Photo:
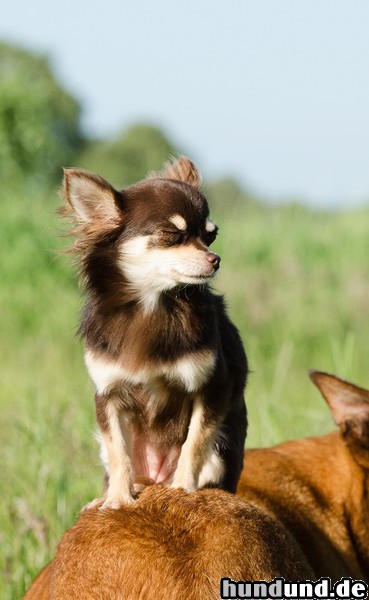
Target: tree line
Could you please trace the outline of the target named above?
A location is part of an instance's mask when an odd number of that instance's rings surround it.
[[[160,128],[148,123],[137,123],[121,131],[112,139],[91,139],[83,129],[81,122],[82,106],[61,84],[54,73],[48,57],[4,42],[0,42],[0,178],[5,186],[28,184],[53,187],[61,180],[61,166],[80,166],[102,175],[119,189],[142,178],[150,171],[160,169],[163,163],[171,155],[178,155],[181,151]],[[220,208],[225,200],[234,205],[250,200],[250,196],[234,178],[224,178],[207,184],[207,193]]]

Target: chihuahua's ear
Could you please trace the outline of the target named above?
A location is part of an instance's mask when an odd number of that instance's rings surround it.
[[[182,155],[179,158],[165,164],[163,170],[159,173],[154,175],[158,177],[182,181],[198,189],[201,187],[201,176],[198,170],[192,161],[187,157]]]
[[[107,223],[116,223],[120,216],[120,212],[117,203],[117,193],[111,185],[103,178],[82,169],[64,169],[63,197],[68,202],[74,213],[76,218],[81,224],[101,220]]]

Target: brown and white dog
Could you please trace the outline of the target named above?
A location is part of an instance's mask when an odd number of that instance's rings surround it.
[[[106,469],[108,484],[103,507],[117,508],[134,500],[134,482],[147,479],[189,491],[208,486],[216,486],[234,493],[242,469],[244,443],[247,425],[244,392],[247,373],[246,356],[237,330],[227,316],[222,298],[211,291],[208,284],[219,268],[220,257],[208,249],[217,235],[217,227],[209,218],[208,204],[200,189],[200,176],[192,162],[181,156],[176,162],[166,165],[165,170],[119,192],[102,178],[79,169],[66,169],[63,195],[66,203],[60,212],[73,221],[76,240],[73,249],[77,254],[86,301],[79,330],[85,344],[85,362],[96,389],[96,411],[101,443],[101,456]]]

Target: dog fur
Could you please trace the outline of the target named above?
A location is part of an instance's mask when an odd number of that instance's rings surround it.
[[[73,250],[78,258],[80,276],[86,299],[79,330],[85,345],[85,362],[96,389],[96,415],[100,432],[101,454],[107,475],[108,485],[102,508],[117,508],[134,500],[134,481],[149,480],[189,491],[213,485],[234,493],[242,469],[244,444],[247,424],[244,394],[247,372],[247,360],[238,332],[227,316],[222,298],[211,291],[209,283],[219,268],[220,257],[208,249],[217,234],[217,226],[210,220],[207,202],[200,190],[200,176],[193,163],[183,156],[176,161],[166,166],[162,172],[118,192],[102,178],[79,169],[66,169],[63,195],[67,203],[60,212],[73,222],[75,238]]]
[[[133,505],[125,505],[121,509],[100,511],[95,507],[82,513],[78,521],[63,537],[54,560],[36,579],[24,600],[61,600],[98,598],[102,600],[151,599],[161,598],[164,594],[172,600],[211,600],[219,598],[220,577],[229,577],[235,580],[270,580],[282,574],[291,580],[310,578],[312,572],[304,566],[303,557],[286,530],[272,517],[236,497],[217,489],[200,490],[190,494],[180,489],[174,490],[162,485],[147,486]]]
[[[333,583],[345,576],[369,582],[369,528],[367,516],[369,512],[369,391],[322,372],[312,372],[311,377],[328,403],[340,431],[318,437],[287,442],[271,448],[248,450],[238,489],[238,499],[217,490],[205,490],[189,495],[179,490],[170,490],[157,485],[146,488],[134,506],[141,508],[137,513],[130,506],[101,514],[95,509],[87,510],[63,539],[54,561],[39,574],[25,598],[31,600],[63,599],[68,597],[89,598],[94,594],[100,598],[139,598],[141,590],[145,589],[147,599],[158,597],[164,574],[166,594],[175,600],[184,598],[209,599],[218,597],[213,592],[219,577],[225,576],[240,580],[270,579],[282,576],[289,580],[316,580],[321,577],[330,577]],[[109,596],[105,589],[105,580],[115,592]]]
[[[305,556],[316,577],[330,577],[333,583],[344,576],[369,581],[369,391],[326,373],[312,371],[310,377],[325,399],[340,430],[324,436],[287,442],[272,448],[260,450],[251,450],[246,453],[245,467],[238,486],[238,495],[275,518],[286,527]]]

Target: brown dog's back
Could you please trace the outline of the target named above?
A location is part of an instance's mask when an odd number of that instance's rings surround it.
[[[246,453],[245,468],[239,483],[238,494],[247,501],[272,515],[287,527],[294,537],[314,569],[316,579],[323,576],[331,577],[334,582],[345,576],[363,576],[356,561],[349,556],[352,543],[349,532],[342,520],[342,507],[341,503],[339,463],[340,440],[337,433],[321,438],[314,438],[284,443],[274,448],[251,450]],[[332,494],[327,493],[330,487]]]
[[[219,598],[220,580],[224,576],[236,580],[269,580],[282,575],[292,580],[311,577],[312,573],[304,564],[304,558],[285,529],[269,516],[238,498],[219,490],[203,490],[189,494],[181,490],[172,490],[156,484],[145,489],[136,503],[118,510],[105,510],[91,509],[82,514],[76,524],[64,535],[53,563],[37,579],[50,580],[50,598],[61,600],[75,598],[82,600],[89,598],[112,599],[160,598],[164,594],[174,600],[193,600]],[[26,600],[47,599],[31,589]]]
[[[24,600],[50,600],[50,576],[52,564],[51,562],[50,564],[44,567],[39,573],[33,582],[31,586],[24,596]]]

